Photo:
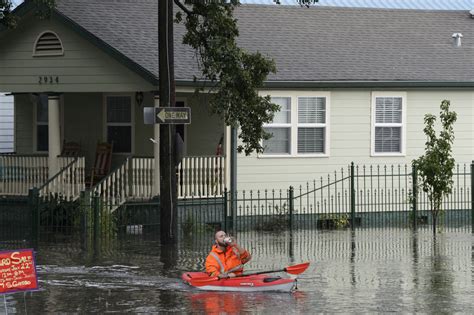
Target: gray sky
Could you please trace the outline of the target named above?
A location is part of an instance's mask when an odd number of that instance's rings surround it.
[[[474,9],[474,0],[319,0],[319,3],[315,6],[331,6],[354,7],[367,7],[390,8],[421,9],[448,10],[469,10]],[[248,3],[269,4],[273,3],[273,0],[241,0],[242,3]],[[296,5],[296,0],[280,0],[281,4],[288,5]]]
[[[369,7],[392,8],[425,9],[444,10],[470,10],[474,9],[474,0],[320,0],[317,5],[326,6],[360,7]],[[243,3],[270,4],[274,4],[274,0],[239,0]],[[280,0],[281,4],[286,5],[296,5],[296,0]],[[13,0],[11,1],[17,5],[23,2],[23,0]]]

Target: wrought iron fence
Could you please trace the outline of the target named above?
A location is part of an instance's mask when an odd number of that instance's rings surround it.
[[[418,178],[412,175],[417,171],[408,166],[357,166],[353,164],[323,178],[310,182],[303,186],[281,190],[224,192],[221,198],[190,198],[179,200],[177,217],[178,239],[188,239],[202,236],[209,237],[218,229],[234,232],[255,231],[267,231],[280,232],[286,230],[363,228],[406,228],[431,229],[431,219],[428,198],[420,189],[415,189],[418,185]],[[130,242],[159,239],[160,225],[159,200],[155,200],[114,204],[114,199],[105,199],[90,192],[83,192],[78,200],[67,199],[58,194],[43,196],[35,189],[31,189],[28,198],[0,198],[0,247],[13,243],[30,242],[35,246],[41,243],[59,243],[94,252],[125,246]],[[439,221],[445,228],[470,230],[474,231],[473,165],[459,165],[455,170],[453,193],[443,201],[443,211]]]
[[[32,228],[33,224],[32,219],[31,204],[29,198],[24,196],[20,196],[18,197],[0,197],[0,249],[5,248],[13,248],[26,247],[30,245],[30,241],[32,238]]]

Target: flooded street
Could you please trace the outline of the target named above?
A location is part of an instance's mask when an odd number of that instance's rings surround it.
[[[189,242],[179,245],[178,251],[173,253],[164,250],[155,242],[131,242],[121,250],[96,260],[84,257],[81,253],[48,248],[40,249],[37,259],[41,291],[6,295],[7,308],[0,308],[0,312],[23,314],[54,313],[59,312],[76,313],[133,312],[137,313],[182,312],[214,313],[219,312],[235,313],[250,312],[269,314],[303,314],[319,312],[375,312],[474,313],[474,279],[473,234],[465,231],[444,231],[433,241],[432,231],[420,231],[415,235],[408,229],[368,229],[354,231],[300,231],[292,233],[266,234],[253,232],[236,234],[238,241],[252,252],[253,258],[246,270],[265,270],[280,269],[293,263],[311,261],[311,266],[298,279],[298,290],[293,293],[227,293],[199,291],[182,283],[180,277],[182,272],[202,270],[204,260],[212,244],[212,235],[190,238]]]

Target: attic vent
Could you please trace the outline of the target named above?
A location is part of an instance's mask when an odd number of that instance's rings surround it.
[[[45,31],[39,35],[35,43],[33,51],[33,56],[60,56],[64,55],[64,51],[62,43],[57,34],[51,31]]]
[[[460,33],[454,33],[452,36],[452,37],[454,40],[454,46],[457,47],[461,47],[461,38],[464,36]]]

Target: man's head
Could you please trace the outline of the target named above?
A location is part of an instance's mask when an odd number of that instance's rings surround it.
[[[224,247],[228,246],[227,245],[224,241],[224,239],[227,235],[226,234],[224,231],[217,231],[215,235],[215,241],[217,245]]]

